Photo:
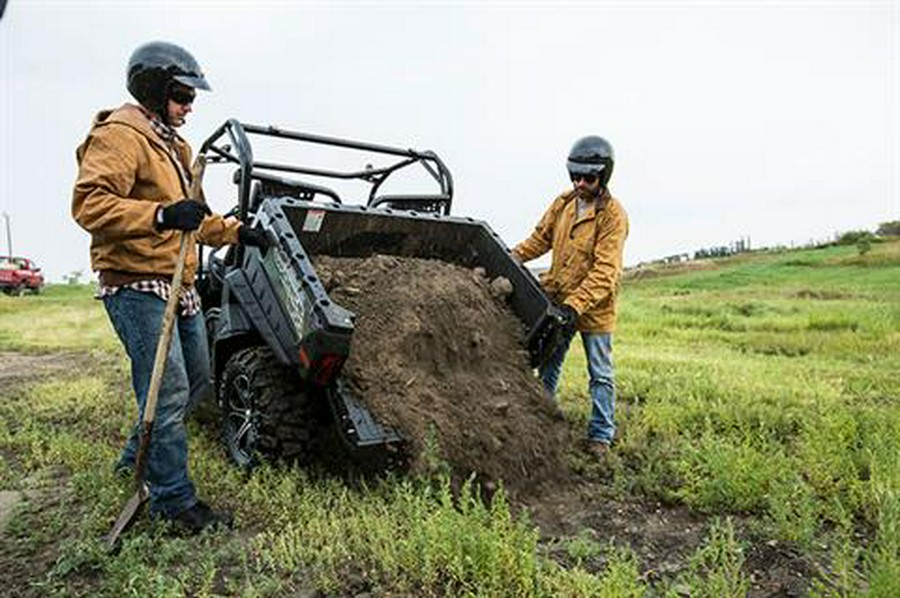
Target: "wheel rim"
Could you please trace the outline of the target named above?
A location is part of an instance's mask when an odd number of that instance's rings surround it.
[[[259,414],[255,406],[254,393],[249,377],[245,374],[239,374],[231,382],[227,396],[224,412],[224,428],[227,446],[234,460],[241,465],[249,465],[253,462],[259,436],[258,432]]]

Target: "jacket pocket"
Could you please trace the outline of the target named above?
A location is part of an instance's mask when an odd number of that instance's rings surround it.
[[[589,221],[583,221],[573,228],[570,234],[570,242],[575,248],[579,254],[585,254],[592,255],[594,250],[595,234],[594,220]]]

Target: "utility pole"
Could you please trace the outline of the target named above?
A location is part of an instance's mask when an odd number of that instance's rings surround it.
[[[4,212],[3,215],[5,220],[6,226],[7,243],[8,251],[8,256],[11,260],[12,256],[13,258],[11,236],[10,221],[8,213]]]

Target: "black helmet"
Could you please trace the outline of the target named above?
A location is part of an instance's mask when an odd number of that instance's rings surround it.
[[[601,186],[605,187],[610,180],[614,164],[614,152],[612,147],[604,138],[597,136],[588,136],[577,140],[570,150],[567,162],[567,167],[570,175],[579,174],[593,174],[598,176]]]
[[[127,88],[133,97],[145,107],[166,118],[166,102],[173,81],[195,89],[211,90],[199,65],[192,55],[180,46],[170,43],[157,41],[145,44],[137,48],[129,58],[127,73]]]

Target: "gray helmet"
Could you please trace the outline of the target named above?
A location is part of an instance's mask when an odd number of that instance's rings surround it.
[[[597,136],[588,136],[577,140],[570,150],[567,162],[567,168],[570,175],[581,174],[590,174],[597,175],[603,187],[607,185],[611,177],[614,165],[614,152],[610,143],[601,137]]]
[[[127,89],[136,100],[148,109],[166,118],[166,101],[174,82],[196,89],[211,90],[198,63],[190,53],[180,46],[166,42],[157,41],[145,44],[137,48],[130,57],[127,70]]]

